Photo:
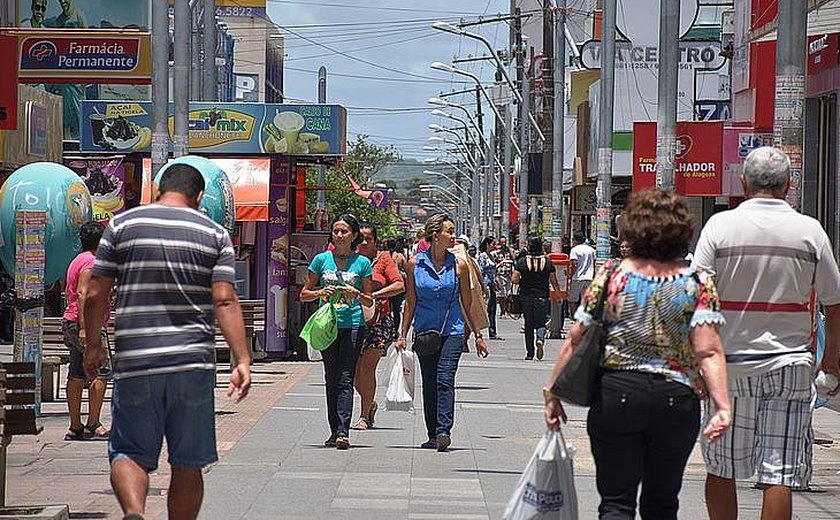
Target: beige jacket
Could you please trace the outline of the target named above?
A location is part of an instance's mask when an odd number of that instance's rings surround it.
[[[461,308],[463,313],[470,316],[472,323],[481,330],[489,327],[489,318],[487,312],[487,305],[484,295],[484,288],[480,269],[475,259],[469,256],[466,247],[462,244],[458,244],[450,250],[456,257],[466,263],[469,268],[470,279],[471,303],[470,309]]]

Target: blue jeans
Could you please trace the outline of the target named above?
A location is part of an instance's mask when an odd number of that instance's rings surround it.
[[[170,465],[176,467],[198,469],[217,461],[215,430],[214,393],[216,375],[214,370],[194,370],[174,373],[131,377],[115,381],[112,404],[112,424],[108,447],[110,463],[128,457],[149,472],[157,468],[163,439],[166,438]]]
[[[337,338],[332,345],[322,352],[324,367],[328,421],[332,435],[348,435],[353,408],[355,370],[365,333],[364,327],[345,329],[339,329]]]
[[[455,393],[455,376],[462,351],[463,341],[463,335],[444,336],[441,350],[436,354],[418,357],[421,369],[421,374],[423,386],[424,414],[428,438],[433,439],[442,434],[450,435],[454,419]]]
[[[496,325],[497,303],[496,297],[496,293],[495,289],[491,283],[489,287],[489,295],[487,305],[487,309],[489,321],[488,333],[491,338],[497,335]]]
[[[521,297],[524,322],[525,344],[527,357],[534,358],[535,332],[536,334],[536,339],[545,341],[546,331],[546,318],[547,310],[550,317],[550,307],[548,304],[548,298],[544,298],[529,296]]]

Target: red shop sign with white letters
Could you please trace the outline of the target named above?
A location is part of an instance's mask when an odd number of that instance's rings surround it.
[[[717,196],[722,194],[723,182],[723,121],[693,121],[676,123],[677,144],[675,167],[675,189],[678,194],[689,196]],[[656,122],[634,122],[633,165],[633,191],[656,187]]]

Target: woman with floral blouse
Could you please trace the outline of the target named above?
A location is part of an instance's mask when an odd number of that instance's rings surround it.
[[[629,247],[628,257],[604,264],[584,294],[575,316],[577,322],[571,330],[544,391],[546,424],[552,429],[566,421],[565,410],[549,389],[594,319],[601,319],[606,326],[607,336],[596,397],[588,412],[587,429],[596,466],[596,485],[601,498],[599,509],[600,518],[635,518],[639,483],[642,487],[638,506],[641,518],[676,519],[678,515],[678,497],[686,464],[700,430],[700,398],[709,398],[715,405],[716,413],[708,418],[702,433],[710,443],[719,438],[732,422],[727,388],[725,359],[718,331],[724,322],[713,280],[707,272],[682,264],[693,235],[693,222],[686,203],[675,194],[661,190],[647,190],[633,194],[620,220],[621,232]],[[607,291],[602,317],[593,315],[603,291]]]

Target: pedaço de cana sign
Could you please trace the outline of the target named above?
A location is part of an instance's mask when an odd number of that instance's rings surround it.
[[[213,154],[280,154],[302,156],[331,156],[344,155],[346,151],[346,110],[343,106],[322,104],[308,105],[236,103],[206,103],[192,102],[188,114],[189,148],[192,153]],[[149,153],[151,145],[151,102],[83,101],[80,125],[80,151],[85,152],[132,152]],[[169,105],[169,135],[174,133],[173,104]]]
[[[93,29],[82,31],[40,29],[14,31],[18,38],[18,72],[21,83],[70,83],[149,84],[151,80],[151,61],[150,34],[138,31]]]

